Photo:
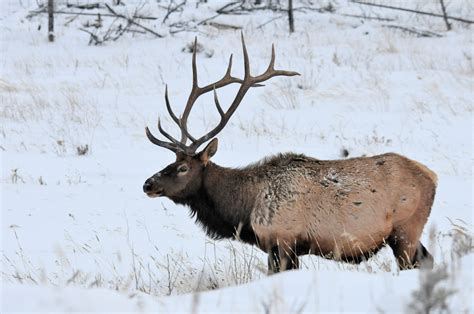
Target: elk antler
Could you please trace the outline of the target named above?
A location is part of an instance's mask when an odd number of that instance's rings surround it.
[[[177,124],[181,131],[181,140],[178,141],[161,128],[160,120],[158,120],[158,128],[161,134],[171,142],[162,141],[153,136],[146,126],[146,134],[150,141],[155,144],[173,151],[174,153],[182,152],[188,155],[194,155],[198,147],[218,134],[225,126],[241,102],[246,93],[251,87],[262,86],[260,83],[270,79],[275,76],[294,76],[300,74],[292,71],[274,70],[275,54],[274,46],[272,44],[272,52],[271,59],[266,71],[262,74],[257,76],[251,76],[250,71],[249,59],[243,35],[241,34],[244,62],[244,80],[231,76],[232,62],[232,54],[230,57],[228,66],[225,74],[222,79],[203,87],[198,87],[196,59],[197,38],[195,39],[192,60],[193,83],[191,92],[189,96],[183,114],[179,119],[172,110],[169,100],[167,86],[165,89],[165,99],[167,110],[173,121]],[[187,130],[187,120],[193,106],[198,97],[211,91],[214,91],[214,101],[220,116],[220,122],[216,127],[206,134],[196,139]],[[237,83],[241,85],[232,103],[226,112],[223,111],[218,99],[216,90],[233,83]],[[188,138],[191,142],[191,145],[186,145]]]

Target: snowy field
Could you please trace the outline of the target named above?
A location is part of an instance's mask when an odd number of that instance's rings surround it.
[[[443,19],[337,1],[295,1],[295,33],[289,35],[285,12],[266,10],[215,16],[226,1],[211,1],[207,4],[190,1],[166,19],[168,2],[127,1],[125,6],[112,6],[118,12],[159,17],[139,22],[165,37],[159,38],[150,33],[126,32],[119,38],[95,45],[86,29],[103,39],[112,22],[114,27],[125,21],[103,16],[100,29],[92,27],[98,16],[56,14],[56,42],[47,42],[47,14],[28,15],[46,1],[2,0],[0,6],[0,130],[1,176],[1,312],[64,311],[237,312],[287,313],[316,312],[422,312],[431,306],[433,311],[473,313],[473,149],[474,49],[472,26],[452,21],[453,30],[447,32]],[[222,166],[239,167],[279,152],[292,151],[323,159],[338,159],[346,149],[350,157],[396,152],[423,163],[438,174],[439,182],[434,205],[421,240],[435,257],[435,271],[398,271],[390,248],[384,248],[377,256],[359,265],[342,264],[315,256],[302,258],[301,270],[266,276],[266,256],[256,248],[233,241],[211,241],[189,216],[187,209],[164,198],[149,199],[142,191],[143,181],[175,160],[173,154],[150,143],[144,135],[145,125],[155,131],[159,115],[165,128],[179,135],[165,109],[164,92],[167,83],[174,112],[182,110],[191,87],[191,55],[187,49],[196,35],[203,48],[197,57],[200,84],[219,79],[224,74],[229,54],[234,53],[234,76],[243,75],[239,28],[244,31],[253,74],[266,70],[273,42],[276,49],[276,68],[298,71],[301,77],[271,79],[265,87],[252,89],[219,137],[219,150],[213,160]],[[215,126],[219,118],[210,96],[200,99],[188,122],[192,133],[201,134]],[[450,1],[447,10],[450,15],[474,20],[474,5],[468,1]],[[440,13],[439,1],[387,1],[383,3]],[[437,33],[440,37],[420,37],[388,26],[406,26]],[[229,103],[237,89],[229,87],[219,92],[221,104]],[[107,9],[80,10],[68,7],[60,0],[57,10],[94,13]],[[370,20],[348,15],[390,18],[390,21]],[[68,0],[73,4],[96,3],[92,1]]]

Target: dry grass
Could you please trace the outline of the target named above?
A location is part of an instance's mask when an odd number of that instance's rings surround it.
[[[459,276],[464,270],[460,260],[465,255],[474,253],[474,237],[472,233],[465,222],[459,221],[455,222],[451,221],[452,229],[446,233],[438,233],[434,227],[430,231],[430,251],[434,254],[437,247],[451,247],[451,250],[444,250],[441,252],[450,251],[450,256],[442,255],[443,260],[438,263],[434,269],[425,269],[421,268],[419,275],[419,287],[412,292],[412,299],[407,305],[407,312],[416,314],[433,313],[448,313],[452,312],[449,301],[455,294],[459,292],[455,286]]]
[[[75,241],[70,235],[65,234],[71,245],[67,252],[58,246],[55,251],[55,266],[50,269],[43,268],[30,259],[23,249],[21,242],[21,233],[17,232],[18,226],[10,226],[17,242],[17,250],[14,256],[2,256],[2,276],[5,281],[12,282],[66,286],[72,285],[86,288],[101,287],[123,291],[138,291],[155,296],[173,295],[218,289],[224,287],[248,283],[262,278],[267,273],[266,255],[253,246],[246,245],[238,241],[226,241],[226,246],[218,245],[213,241],[206,241],[203,257],[200,261],[193,261],[185,252],[168,252],[163,256],[155,245],[155,251],[146,256],[138,254],[130,243],[128,256],[124,256],[120,253],[108,256],[96,254],[94,248],[89,244]],[[337,269],[343,271],[351,271],[371,273],[393,271],[394,259],[388,258],[383,254],[379,254],[358,265],[324,260],[315,256],[306,256],[301,258],[301,268],[316,271],[327,269]],[[73,261],[86,258],[93,261],[95,271],[87,271]],[[97,246],[101,246],[101,239],[96,235]]]
[[[276,83],[271,89],[267,89],[263,92],[261,97],[264,105],[268,105],[270,108],[277,109],[285,109],[289,110],[294,109],[299,109],[301,105],[301,100],[298,96],[298,92],[294,85],[289,81],[286,80],[284,84]]]
[[[58,155],[83,153],[87,144],[89,152],[93,142],[95,131],[101,121],[102,117],[94,102],[81,94],[73,88],[64,87],[52,99],[47,91],[35,88],[20,92],[4,93],[0,94],[1,99],[4,104],[1,108],[0,119],[9,123],[21,123],[23,127],[22,133],[27,131],[31,133],[29,137],[23,139],[23,143],[29,148],[45,141],[37,140],[37,137],[47,137],[51,139],[49,147],[42,147],[40,151],[53,151]],[[15,136],[14,130],[4,129],[5,137]]]
[[[74,249],[67,252],[58,246],[55,251],[55,266],[51,269],[46,269],[37,264],[28,257],[23,248],[17,225],[12,225],[11,229],[17,242],[17,248],[15,256],[8,256],[4,254],[2,258],[2,278],[7,282],[12,282],[60,286],[72,285],[86,288],[101,287],[123,291],[137,291],[156,296],[163,296],[210,290],[228,286],[248,283],[261,277],[264,267],[254,247],[247,246],[237,242],[228,242],[224,251],[216,249],[216,244],[211,241],[207,242],[203,260],[193,262],[185,252],[170,252],[163,256],[156,247],[156,251],[148,256],[142,256],[136,253],[133,246],[129,245],[129,256],[123,256],[119,253],[112,256],[106,257],[96,254],[89,244],[76,242],[69,234],[65,234]],[[95,271],[87,271],[75,264],[78,255],[93,260]],[[101,240],[96,236],[99,245]]]

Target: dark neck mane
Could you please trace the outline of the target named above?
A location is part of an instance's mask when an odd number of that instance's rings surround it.
[[[196,217],[196,222],[202,226],[208,236],[214,239],[235,238],[239,225],[241,225],[241,230],[239,234],[240,239],[251,244],[256,244],[256,239],[250,225],[250,217],[251,211],[255,198],[255,186],[251,184],[251,179],[248,178],[246,170],[224,168],[209,162],[206,168],[201,188],[196,194],[191,197],[184,199],[174,199],[175,202],[188,205],[191,211],[191,216]]]

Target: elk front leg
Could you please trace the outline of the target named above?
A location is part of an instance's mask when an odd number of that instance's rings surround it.
[[[268,254],[268,274],[272,274],[287,270],[295,269],[299,269],[299,260],[294,250],[291,250],[291,248],[285,250],[282,246],[274,246]]]
[[[271,248],[271,249],[268,253],[268,275],[275,274],[273,273],[278,273],[280,270],[280,257],[279,253],[278,246],[275,246]]]

